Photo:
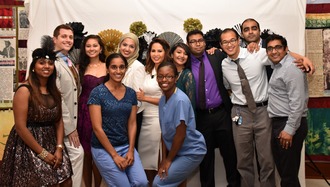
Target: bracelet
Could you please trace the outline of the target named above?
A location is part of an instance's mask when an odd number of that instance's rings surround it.
[[[62,144],[58,144],[57,146],[56,144],[56,148],[59,148],[63,150],[63,145]]]
[[[47,156],[48,155],[48,151],[47,151],[43,148],[41,153],[37,155],[40,159],[44,160]]]

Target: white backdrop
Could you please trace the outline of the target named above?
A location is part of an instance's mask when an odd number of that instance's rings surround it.
[[[51,35],[56,26],[63,23],[74,22],[82,22],[85,26],[85,30],[90,34],[96,34],[105,29],[117,29],[124,33],[128,32],[131,23],[137,21],[142,21],[147,27],[147,31],[153,31],[158,34],[167,31],[171,31],[179,34],[185,42],[186,33],[183,29],[183,24],[186,19],[191,18],[196,18],[200,20],[203,25],[203,32],[205,33],[211,29],[218,28],[224,29],[240,23],[247,18],[255,18],[260,24],[261,30],[265,29],[269,29],[286,37],[290,50],[304,55],[305,47],[305,22],[306,0],[271,0],[267,1],[263,0],[203,0],[128,0],[96,0],[92,1],[88,0],[25,0],[25,4],[29,13],[30,27],[28,43],[28,51],[29,63],[31,60],[31,51],[40,46],[40,39],[42,35]],[[217,186],[224,186],[224,178],[223,167],[217,170]],[[302,161],[301,175],[300,175],[302,186],[305,186],[304,175],[304,166]],[[189,186],[197,185],[199,180],[191,179]],[[221,158],[217,155],[218,163]]]
[[[96,0],[92,1],[84,0],[53,0],[49,1],[41,0],[25,1],[29,8],[30,30],[29,34],[28,47],[30,51],[40,46],[40,37],[46,34],[51,35],[55,27],[61,23],[76,22],[82,22],[85,26],[85,30],[90,34],[96,34],[101,31],[107,29],[117,29],[124,33],[128,32],[130,24],[135,21],[143,21],[146,25],[148,31],[153,31],[159,34],[165,31],[171,31],[177,33],[185,40],[186,33],[183,29],[184,20],[188,18],[196,18],[200,20],[203,25],[203,29],[204,33],[211,29],[231,27],[236,24],[240,23],[245,19],[251,17],[259,21],[262,30],[269,29],[277,33],[284,35],[287,39],[291,50],[301,54],[304,54],[304,36],[305,20],[306,0],[272,0],[268,1],[260,0],[203,0],[205,1],[195,0],[133,0],[118,1],[112,0]]]

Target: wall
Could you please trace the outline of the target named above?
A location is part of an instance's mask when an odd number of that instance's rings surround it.
[[[269,29],[286,37],[290,46],[290,50],[304,55],[305,47],[304,33],[305,23],[305,12],[306,0],[292,0],[288,1],[284,0],[273,1],[255,0],[248,1],[244,0],[227,1],[223,0],[208,0],[204,1],[188,0],[177,1],[173,0],[164,1],[160,0],[128,0],[124,1],[106,0],[87,1],[75,0],[58,0],[54,1],[36,0],[31,1],[24,1],[29,13],[30,26],[28,44],[28,62],[30,62],[31,51],[40,46],[40,37],[45,34],[52,35],[53,30],[57,25],[74,21],[83,23],[88,34],[96,34],[101,31],[107,29],[117,29],[124,33],[129,31],[129,25],[135,21],[143,21],[147,26],[149,31],[153,31],[159,34],[165,31],[171,31],[177,33],[185,40],[186,33],[183,30],[183,22],[188,18],[197,18],[202,22],[204,33],[211,29],[218,28],[222,29],[233,26],[240,23],[245,19],[251,17],[259,21],[261,25],[261,29]],[[221,162],[221,156],[217,153],[217,186],[224,186],[225,180],[225,176]],[[198,184],[198,173],[194,178],[190,180],[189,187]],[[302,166],[300,178],[304,179],[304,165]],[[302,179],[302,186],[306,185]]]

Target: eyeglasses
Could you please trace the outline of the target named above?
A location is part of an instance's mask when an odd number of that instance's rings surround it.
[[[188,42],[191,44],[197,45],[197,43],[202,43],[206,41],[203,39],[199,39],[197,40],[192,40]]]
[[[120,69],[118,70],[122,70],[126,69],[126,66],[125,65],[115,66],[117,65],[112,65],[111,64],[110,69],[115,70]]]
[[[228,46],[229,44],[234,45],[237,41],[238,40],[234,38],[228,41],[223,41],[220,43],[224,46]]]
[[[281,45],[277,45],[273,47],[272,46],[268,46],[266,49],[267,52],[272,52],[275,48],[276,53],[277,52],[283,48],[283,46]]]
[[[166,80],[170,81],[175,77],[173,76],[167,76],[169,75],[165,76],[161,75],[157,75],[157,80],[161,81],[162,80],[165,78]]]

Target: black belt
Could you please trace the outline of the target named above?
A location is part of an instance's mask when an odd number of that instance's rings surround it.
[[[268,105],[268,100],[267,100],[265,101],[264,101],[260,103],[256,103],[256,105],[257,107],[266,106]],[[248,107],[248,105],[244,105],[234,104],[241,107]]]
[[[288,118],[288,116],[284,116],[286,117],[271,117],[272,120],[287,120]],[[301,117],[301,121],[302,120],[304,119],[305,121],[306,117]]]
[[[215,113],[220,110],[224,107],[224,104],[219,105],[218,107],[207,109],[201,109],[197,108],[196,111],[200,113],[207,113],[211,114]]]

